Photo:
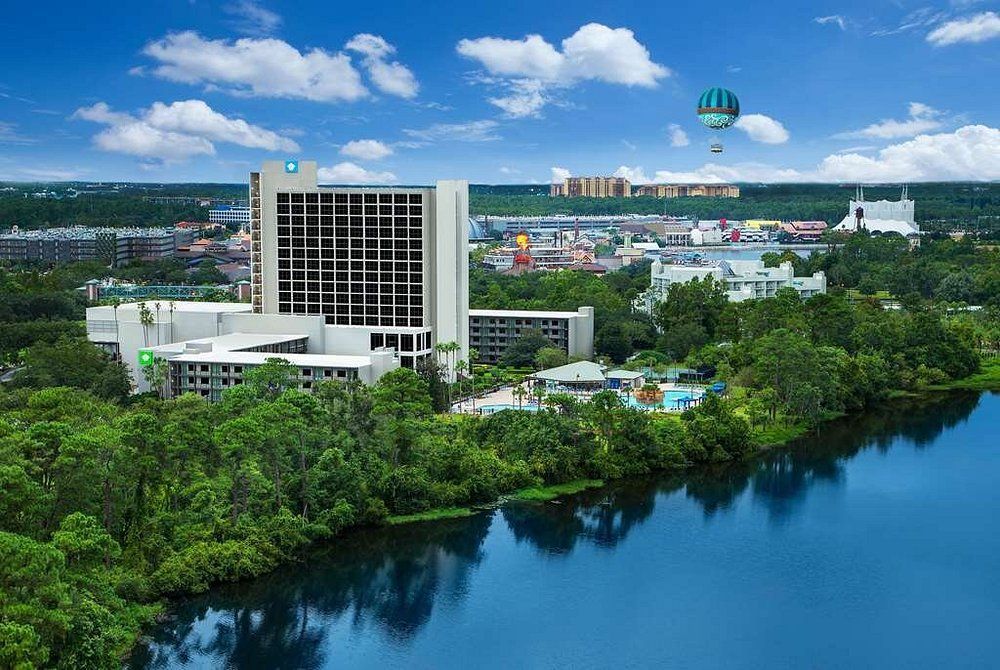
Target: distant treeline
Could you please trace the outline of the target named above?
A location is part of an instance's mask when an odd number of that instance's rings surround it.
[[[741,184],[741,198],[717,198],[697,197],[662,199],[647,197],[619,198],[549,198],[547,185],[492,185],[470,184],[470,214],[475,215],[538,215],[666,214],[707,219],[782,219],[821,220],[835,225],[847,214],[849,200],[854,194],[854,185],[810,184]],[[23,196],[43,189],[63,193],[72,184],[17,184],[14,191],[0,195],[0,230],[15,225],[28,229],[73,225],[142,226],[170,225],[183,220],[207,220],[207,209],[193,204],[151,202],[152,197],[206,197],[236,199],[247,197],[245,184],[132,184],[116,193],[83,191],[76,198],[44,199]],[[910,185],[910,196],[916,200],[916,219],[926,227],[948,229],[958,227],[977,228],[988,231],[1000,229],[1000,183],[926,183]],[[865,187],[867,199],[899,199],[899,186]]]

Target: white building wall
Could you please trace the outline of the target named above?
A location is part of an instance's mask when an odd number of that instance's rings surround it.
[[[468,182],[459,180],[443,180],[437,182],[435,197],[435,221],[432,244],[433,254],[430,268],[429,303],[431,310],[431,326],[434,330],[435,342],[456,342],[459,346],[458,359],[464,359],[468,356],[469,341],[468,230]]]

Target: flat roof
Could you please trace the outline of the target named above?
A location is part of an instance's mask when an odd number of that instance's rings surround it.
[[[202,313],[221,312],[248,312],[252,311],[252,305],[248,303],[215,302],[193,301],[173,301],[173,311],[178,312]],[[171,301],[166,299],[150,299],[146,300],[119,304],[118,308],[119,312],[138,312],[140,302],[144,302],[149,309],[156,315],[155,303],[160,302],[160,315],[169,314],[171,307]],[[101,305],[87,309],[114,310],[111,305]]]
[[[230,351],[260,346],[275,345],[286,342],[308,338],[308,334],[274,334],[252,333],[232,333],[218,336],[188,340],[151,347],[147,348],[155,352],[174,353],[183,353],[188,344],[210,344],[213,352]]]
[[[297,354],[262,352],[218,351],[196,354],[184,354],[170,359],[170,363],[219,363],[257,365],[265,363],[268,359],[279,358],[287,361],[293,365],[309,367],[352,368],[358,369],[371,365],[371,359],[367,356],[312,354]]]
[[[479,317],[496,317],[519,318],[568,318],[582,316],[576,311],[545,311],[523,310],[513,310],[469,309],[469,315]]]

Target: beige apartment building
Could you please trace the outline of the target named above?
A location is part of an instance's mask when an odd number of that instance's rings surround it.
[[[650,196],[658,198],[693,197],[721,197],[738,198],[741,194],[738,186],[726,184],[702,184],[688,185],[666,184],[650,184],[637,187],[635,196]]]
[[[553,183],[550,188],[550,197],[594,197],[598,198],[613,197],[631,197],[631,185],[628,179],[620,177],[567,177],[562,184]]]

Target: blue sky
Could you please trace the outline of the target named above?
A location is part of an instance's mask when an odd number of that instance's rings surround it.
[[[905,181],[1000,178],[1000,9],[996,3],[971,0],[834,2],[587,3],[556,7],[545,3],[279,2],[275,0],[162,0],[142,3],[19,3],[5,13],[0,38],[0,180],[52,179],[239,182],[264,159],[316,159],[327,182],[427,183],[439,178],[465,178],[478,183],[543,183],[565,174],[623,174],[636,181]],[[731,88],[741,99],[743,120],[724,134],[725,154],[709,154],[710,132],[700,127],[693,108],[702,89],[715,85]]]

